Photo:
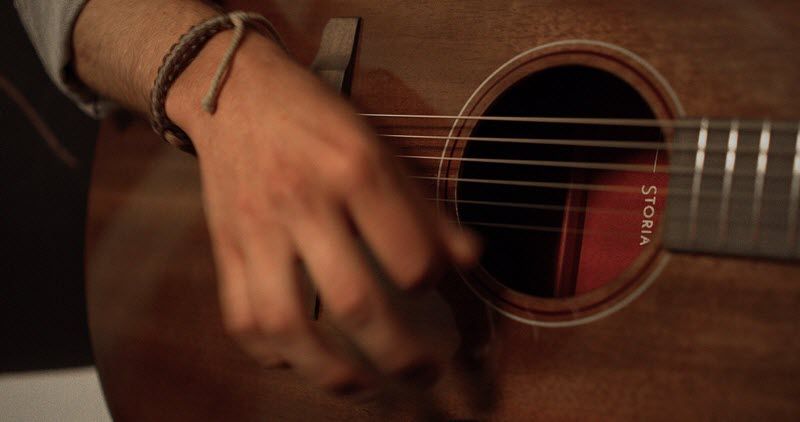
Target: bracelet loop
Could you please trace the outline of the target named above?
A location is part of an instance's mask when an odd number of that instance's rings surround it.
[[[183,71],[189,66],[209,40],[215,35],[222,31],[236,28],[236,33],[213,79],[208,93],[202,101],[203,109],[212,114],[216,108],[216,99],[233,57],[243,37],[246,27],[251,27],[285,48],[280,37],[270,22],[264,16],[254,13],[238,11],[216,16],[194,26],[181,37],[164,57],[151,90],[150,119],[153,129],[168,143],[186,152],[195,153],[191,139],[184,131],[168,118],[165,108],[166,97],[170,88]]]

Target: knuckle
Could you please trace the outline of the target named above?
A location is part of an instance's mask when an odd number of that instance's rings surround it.
[[[288,337],[303,330],[303,321],[295,312],[272,310],[268,312],[261,312],[257,321],[259,332],[268,336],[282,338]]]
[[[301,169],[287,170],[287,171],[282,179],[280,183],[270,183],[275,186],[275,191],[286,194],[284,196],[292,196],[306,192],[310,186],[310,179],[306,173]]]
[[[334,166],[335,180],[339,183],[345,191],[349,191],[360,188],[373,181],[376,173],[376,161],[378,155],[375,148],[368,145],[364,142],[359,142],[347,149],[339,158],[335,160]]]
[[[416,254],[412,255],[407,255],[403,263],[399,266],[396,275],[395,273],[396,280],[400,286],[406,289],[416,289],[428,283],[434,278],[439,267],[438,256],[431,248],[418,249]]]
[[[234,202],[234,207],[240,220],[246,222],[257,222],[260,217],[260,213],[257,210],[257,202],[251,195],[239,195]]]
[[[245,337],[250,335],[253,333],[258,331],[258,324],[255,318],[251,315],[246,315],[239,313],[231,312],[227,312],[224,317],[223,320],[225,331],[230,335],[234,337]]]
[[[343,291],[335,298],[331,300],[330,308],[337,320],[346,325],[355,329],[364,328],[371,320],[374,313],[374,308],[370,297],[366,288],[355,288]]]
[[[279,206],[285,204],[300,202],[311,193],[312,187],[310,182],[311,178],[307,175],[303,169],[289,167],[279,178],[273,178],[268,184],[267,195],[267,199],[270,204]]]

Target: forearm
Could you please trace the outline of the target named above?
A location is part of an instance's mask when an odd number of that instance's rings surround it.
[[[118,102],[128,108],[145,114],[149,109],[149,93],[163,57],[180,36],[195,24],[213,16],[216,12],[212,7],[201,1],[191,0],[90,0],[77,19],[73,33],[74,68],[81,81],[97,92]]]

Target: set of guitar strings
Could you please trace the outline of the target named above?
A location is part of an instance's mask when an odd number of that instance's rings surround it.
[[[800,126],[796,123],[744,121],[710,121],[706,119],[621,119],[599,118],[435,115],[402,114],[361,114],[367,119],[399,119],[407,121],[434,120],[448,123],[461,121],[613,126],[650,127],[665,129],[729,130],[738,136],[739,131],[758,131],[768,127],[766,149],[763,144],[755,148],[745,148],[734,145],[704,146],[700,151],[698,145],[640,141],[530,138],[472,136],[452,136],[379,133],[380,138],[392,140],[430,140],[443,143],[457,141],[591,148],[606,148],[630,150],[647,150],[692,153],[696,154],[725,153],[730,161],[730,156],[759,155],[759,161],[780,158],[794,160],[790,172],[765,173],[766,161],[751,169],[737,169],[736,177],[764,177],[785,179],[790,194],[788,212],[790,217],[797,213],[800,196]],[[673,176],[688,175],[696,178],[706,176],[725,176],[733,170],[727,167],[718,169],[693,166],[634,164],[580,161],[537,160],[473,157],[453,157],[397,154],[397,158],[408,160],[428,160],[499,165],[512,165],[592,170],[649,173],[665,173]],[[413,179],[538,188],[613,192],[635,194],[641,193],[639,187],[585,183],[564,183],[545,181],[426,176],[412,175]],[[463,199],[425,198],[433,202],[579,213],[584,212],[639,214],[629,210],[589,207],[573,207],[549,204]],[[744,201],[752,200],[751,193],[723,192],[697,192],[694,185],[692,189],[664,188],[660,194],[721,198]],[[475,221],[461,223],[490,227],[563,233],[563,228]],[[794,145],[769,146],[769,136],[776,133],[792,134],[795,139]],[[759,201],[785,201],[786,197],[761,194]],[[602,235],[607,233],[575,230],[579,233]]]

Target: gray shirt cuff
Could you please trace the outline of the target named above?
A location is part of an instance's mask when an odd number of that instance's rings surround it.
[[[14,0],[14,4],[19,14],[23,24],[48,74],[58,88],[70,98],[85,112],[95,118],[101,118],[117,107],[115,103],[100,96],[82,84],[74,74],[71,67],[72,53],[72,31],[77,18],[87,0]]]

